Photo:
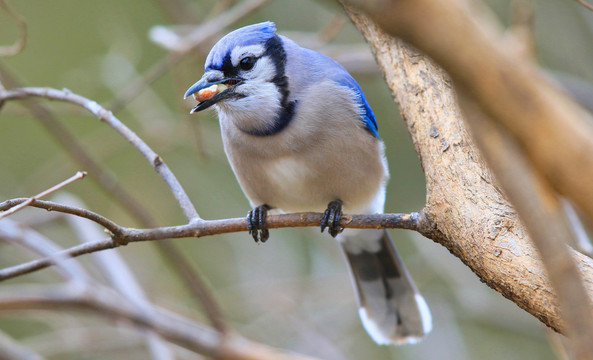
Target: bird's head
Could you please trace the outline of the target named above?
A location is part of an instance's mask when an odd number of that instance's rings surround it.
[[[219,110],[244,114],[272,110],[276,113],[285,105],[288,94],[287,78],[284,73],[286,57],[281,38],[275,34],[276,29],[273,22],[264,22],[241,28],[231,32],[218,41],[213,47],[207,57],[205,65],[205,72],[201,79],[189,88],[185,94],[185,98],[192,96],[200,103],[192,109],[191,113],[206,109],[216,104]]]

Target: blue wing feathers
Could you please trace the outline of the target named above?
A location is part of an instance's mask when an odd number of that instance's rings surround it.
[[[369,105],[360,87],[347,71],[340,66],[342,71],[337,72],[334,80],[341,85],[346,86],[352,90],[353,90],[356,95],[362,110],[361,116],[361,120],[364,124],[367,130],[372,134],[378,138],[380,138],[378,131],[378,126],[374,114]]]

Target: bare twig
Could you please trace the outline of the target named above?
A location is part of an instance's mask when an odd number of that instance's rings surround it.
[[[94,101],[73,93],[66,89],[60,90],[49,88],[21,88],[19,89],[0,92],[0,101],[33,97],[39,97],[67,102],[81,106],[89,111],[112,127],[142,153],[142,154],[165,181],[169,187],[188,220],[193,221],[201,219],[191,201],[174,175],[163,161],[145,142],[113,115],[111,111],[106,110]]]
[[[88,174],[84,171],[78,171],[75,175],[44,191],[36,195],[21,203],[17,206],[13,207],[9,210],[0,213],[0,219],[1,219],[18,211],[27,206],[36,200],[48,195],[60,189],[77,180],[84,178]]]
[[[0,7],[4,9],[16,24],[18,28],[19,33],[19,38],[13,45],[0,47],[0,56],[11,56],[19,54],[23,50],[26,45],[27,41],[27,23],[23,17],[12,9],[5,0],[0,0]]]
[[[72,247],[57,253],[51,257],[42,258],[18,265],[0,270],[0,281],[3,280],[16,277],[49,267],[56,264],[55,257],[76,257],[85,254],[116,247],[118,245],[110,238],[106,238],[106,239]]]
[[[91,177],[100,187],[109,196],[131,214],[143,227],[152,228],[158,225],[154,219],[136,199],[122,187],[114,176],[109,172],[104,170],[100,165],[87,151],[80,143],[59,121],[50,109],[40,103],[34,98],[24,100],[32,114],[39,119],[41,123],[57,140],[67,151],[66,152],[82,167],[88,170]],[[204,308],[210,308],[210,312],[206,313],[214,327],[223,332],[225,328],[221,326],[222,315],[213,308],[207,304],[215,303],[207,288],[200,288],[200,285],[205,285],[197,271],[190,266],[184,256],[174,245],[167,242],[156,242],[155,245],[174,271],[181,277],[192,294]],[[98,214],[87,213],[93,220],[115,234],[118,226]],[[22,82],[6,70],[0,67],[3,76],[8,78],[12,86],[22,87]],[[87,212],[83,209],[72,209],[78,212]],[[4,90],[0,85],[0,90]]]
[[[33,207],[70,214],[88,219],[104,227],[111,232],[113,237],[123,245],[132,242],[154,240],[160,240],[169,238],[200,237],[233,232],[248,231],[246,218],[235,218],[216,220],[199,220],[183,225],[145,229],[134,229],[121,226],[106,218],[89,210],[48,201],[36,200],[29,205]],[[343,215],[340,225],[345,228],[373,229],[386,228],[414,230],[424,235],[430,235],[434,230],[422,213],[413,212],[411,213],[393,213],[369,215]],[[266,222],[267,228],[301,227],[320,226],[321,214],[312,212],[310,213],[301,213],[274,215],[268,215]],[[29,198],[21,198],[8,200],[0,203],[0,210],[16,206]]]
[[[46,237],[39,233],[10,219],[6,219],[0,223],[0,238],[17,244],[25,248],[34,253],[51,259],[52,263],[57,265],[57,268],[63,277],[71,281],[76,281],[81,284],[85,283],[89,277],[83,267],[77,262],[68,262],[69,256],[65,255],[60,247]]]
[[[154,312],[152,305],[148,300],[143,290],[131,271],[119,253],[114,251],[108,252],[103,251],[93,254],[94,259],[109,280],[115,290],[122,294],[133,305],[140,311],[147,313],[148,317]],[[77,234],[80,242],[90,242],[103,239],[104,235],[96,225],[76,217],[68,216],[66,219]],[[145,339],[154,360],[165,360],[174,359],[171,350],[163,340],[155,333],[151,330],[144,331]],[[55,200],[70,204],[76,207],[81,207],[85,205],[77,198],[68,194],[60,194]]]
[[[87,171],[92,181],[96,182],[99,187],[104,190],[107,195],[117,202],[140,223],[145,227],[153,227],[157,225],[150,215],[146,210],[146,206],[140,203],[128,192],[121,186],[117,179],[112,173],[105,171],[99,163],[67,128],[63,126],[55,114],[46,106],[34,98],[29,98],[22,101],[31,114],[39,120],[41,124],[65,149],[68,155],[83,168]],[[6,81],[6,86],[13,87],[24,87],[24,83],[0,64],[0,72],[2,76]]]
[[[116,319],[123,319],[130,323],[150,329],[172,342],[193,351],[215,359],[260,360],[303,360],[312,358],[300,355],[287,353],[277,349],[248,340],[236,334],[231,334],[224,336],[208,328],[176,315],[155,307],[153,313],[147,314],[139,310],[127,301],[111,291],[96,284],[83,290],[70,286],[27,286],[5,287],[0,293],[0,310],[6,311],[34,309],[69,310],[77,309],[84,310],[106,317]]]
[[[586,8],[591,11],[593,11],[593,5],[590,4],[583,0],[576,0],[577,2]]]
[[[40,208],[50,211],[55,211],[73,215],[88,219],[100,225],[115,235],[119,234],[121,227],[117,224],[106,218],[96,213],[85,209],[64,205],[49,201],[35,200],[28,205],[30,206]],[[25,202],[29,200],[29,198],[18,198],[5,201],[0,204],[0,211],[5,211]]]

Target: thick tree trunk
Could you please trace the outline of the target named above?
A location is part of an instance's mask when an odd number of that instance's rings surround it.
[[[444,246],[467,265],[485,283],[549,326],[560,332],[565,332],[565,325],[559,314],[558,303],[540,258],[513,208],[505,198],[464,125],[452,84],[446,74],[426,57],[407,45],[383,33],[366,18],[349,12],[352,20],[369,43],[404,118],[425,172],[427,187],[427,199],[423,213],[434,229],[426,235]],[[573,250],[573,257],[583,277],[587,292],[593,297],[593,260]]]

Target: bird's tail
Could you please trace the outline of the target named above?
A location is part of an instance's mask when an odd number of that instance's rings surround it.
[[[415,343],[422,339],[432,328],[431,314],[424,299],[419,293],[389,237],[387,231],[372,231],[381,238],[373,242],[372,247],[368,244],[361,246],[354,245],[357,239],[351,238],[340,241],[349,265],[351,276],[357,296],[359,307],[359,315],[366,330],[376,343],[384,345],[393,344]]]

